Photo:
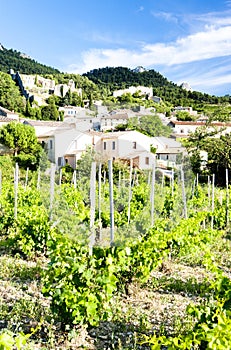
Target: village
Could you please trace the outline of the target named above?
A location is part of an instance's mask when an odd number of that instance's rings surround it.
[[[120,159],[129,163],[132,161],[134,166],[140,169],[152,169],[154,162],[161,170],[175,167],[187,153],[180,140],[186,138],[200,127],[206,125],[207,117],[199,114],[190,107],[176,106],[168,118],[165,113],[158,113],[152,108],[141,106],[136,110],[120,108],[110,110],[99,101],[93,101],[93,109],[89,108],[87,100],[84,107],[67,105],[59,108],[59,112],[62,117],[62,121],[47,121],[22,118],[16,113],[0,107],[0,126],[15,121],[29,125],[34,128],[38,140],[46,151],[50,162],[55,164],[57,169],[68,164],[75,169],[77,162],[85,151],[91,146],[103,162],[109,159]],[[15,73],[11,70],[10,75],[18,84],[22,93],[27,99],[31,99],[39,105],[43,104],[50,94],[61,96],[66,94],[68,90],[75,91],[81,95],[81,89],[76,89],[73,80],[68,83],[56,85],[54,80],[38,76]],[[130,118],[140,118],[148,115],[161,120],[163,124],[172,128],[170,137],[159,136],[151,137],[135,130],[127,130],[119,131],[118,126],[126,125]],[[160,104],[161,99],[153,95],[152,88],[140,86],[113,92],[113,96],[117,97],[129,92],[131,93],[140,92]],[[212,127],[220,128],[221,133],[229,133],[231,129],[231,123],[213,122]],[[177,111],[184,111],[193,116],[194,121],[179,121],[176,117]],[[6,151],[2,144],[1,153]]]

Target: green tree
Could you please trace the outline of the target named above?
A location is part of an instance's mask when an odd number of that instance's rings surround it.
[[[210,174],[215,174],[215,179],[217,184],[224,186],[225,184],[225,173],[226,169],[231,170],[231,140],[229,135],[224,135],[226,136],[222,136],[219,138],[210,138],[205,145],[204,149],[208,152],[208,160],[207,167],[209,171]]]
[[[169,136],[171,133],[171,129],[167,126],[163,125],[158,115],[147,115],[149,116],[144,116],[139,119],[137,117],[133,118],[130,118],[128,122],[128,128],[133,129],[143,133],[150,136]]]
[[[14,81],[12,79],[10,75],[2,72],[0,72],[0,106],[1,106],[8,109],[12,111],[13,110],[17,112],[23,112],[25,103],[25,101],[21,95],[19,89],[16,85]]]
[[[36,167],[39,163],[40,157],[42,150],[42,148],[37,139],[34,128],[28,125],[15,122],[12,122],[8,124],[3,126],[0,130],[0,143],[1,143],[9,148],[13,151],[14,157],[17,162],[23,166],[27,167],[28,166]]]
[[[42,120],[53,120],[57,121],[61,118],[59,118],[59,114],[56,104],[52,102],[47,105],[42,106],[41,109],[41,116]]]
[[[190,114],[189,112],[185,111],[177,111],[176,113],[176,117],[178,121],[192,121],[196,120],[196,117]]]

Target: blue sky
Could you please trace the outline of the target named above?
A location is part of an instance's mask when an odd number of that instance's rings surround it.
[[[63,72],[71,72],[81,74],[95,68],[124,66],[130,68],[134,68],[140,65],[148,69],[154,69],[159,72],[169,80],[179,84],[186,81],[195,90],[217,95],[231,94],[231,0],[82,0],[0,0],[1,28],[0,43],[7,49],[12,48],[29,55],[37,61],[59,69]]]

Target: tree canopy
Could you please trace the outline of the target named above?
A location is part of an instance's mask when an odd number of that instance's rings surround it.
[[[15,83],[12,79],[10,75],[2,72],[0,72],[0,106],[1,106],[8,109],[12,111],[21,112],[23,111],[25,105],[25,101],[23,97],[21,95],[18,87],[17,87]]]
[[[0,70],[7,73],[11,68],[15,71],[20,71],[20,73],[25,74],[56,74],[60,72],[58,70],[48,66],[42,64],[37,62],[36,61],[17,51],[16,50],[3,48],[0,52]]]
[[[42,148],[37,139],[34,128],[28,125],[20,123],[15,122],[11,122],[3,126],[0,130],[0,143],[6,146],[13,151],[14,156],[16,160],[20,163],[25,166],[31,166],[36,167],[39,163],[40,157],[42,152]]]
[[[146,115],[148,116],[143,116],[138,119],[137,117],[131,118],[129,119],[128,123],[127,128],[130,129],[136,130],[147,135],[155,137],[158,136],[169,136],[171,133],[171,129],[167,126],[163,125],[158,115]]]

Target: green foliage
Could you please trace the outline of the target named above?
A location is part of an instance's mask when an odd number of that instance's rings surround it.
[[[150,116],[142,116],[138,121],[138,118],[130,118],[128,122],[128,128],[131,129],[136,130],[149,136],[168,136],[171,134],[171,130],[168,126],[164,126],[160,119],[158,115],[152,115]]]
[[[51,306],[54,313],[57,314],[63,324],[81,324],[88,323],[92,325],[98,324],[99,320],[105,320],[110,314],[109,302],[112,295],[116,288],[117,279],[114,272],[116,268],[110,255],[97,258],[94,254],[91,256],[86,248],[74,243],[62,236],[53,237],[49,245],[51,261],[44,277],[44,281],[43,294],[52,298],[52,302]]]
[[[205,103],[209,104],[228,103],[230,102],[230,97],[228,96],[221,97],[213,96],[196,91],[188,91],[168,80],[159,73],[152,69],[151,70],[147,70],[141,73],[132,71],[132,70],[125,67],[104,67],[106,68],[95,69],[83,75],[91,79],[96,84],[98,85],[101,90],[107,90],[107,94],[110,96],[114,90],[123,89],[133,86],[144,86],[153,87],[153,94],[161,98],[165,103],[169,103],[173,106],[191,106],[195,109],[201,108]]]
[[[29,334],[25,335],[24,333],[14,334],[13,332],[7,331],[5,331],[0,334],[0,350],[11,350],[17,348],[15,349],[20,350],[24,348],[27,343],[28,338],[30,338],[31,334]]]
[[[27,125],[20,123],[12,122],[5,125],[3,126],[0,131],[0,142],[7,146],[8,147],[13,150],[15,155],[19,154],[22,152],[26,154],[33,153],[31,152],[37,151],[38,147],[38,142],[36,137],[34,128],[31,127]]]
[[[194,121],[196,120],[196,116],[191,115],[189,112],[185,111],[177,111],[176,115],[175,115],[178,121]]]
[[[0,208],[1,213],[0,220],[1,234],[8,240],[10,245],[14,250],[22,253],[26,256],[29,256],[37,254],[44,254],[46,251],[46,246],[51,230],[48,214],[45,208],[42,204],[39,192],[36,192],[35,189],[26,189],[19,187],[18,191],[17,218],[14,217],[14,191],[13,186],[6,187],[1,195]]]
[[[24,109],[25,102],[23,98],[20,93],[19,88],[17,87],[9,74],[4,73],[0,71],[0,106],[15,112],[22,112]],[[0,49],[0,56],[2,51]],[[1,63],[1,58],[0,61]]]
[[[56,106],[53,102],[50,103],[41,107],[41,119],[44,120],[53,120],[57,121],[61,119],[60,118],[58,110]]]
[[[162,349],[166,347],[170,349],[230,349],[231,315],[230,311],[231,299],[231,284],[229,276],[222,272],[223,260],[223,252],[229,254],[229,244],[224,235],[226,227],[226,199],[221,200],[220,195],[216,190],[215,209],[211,213],[208,201],[208,192],[206,187],[198,186],[187,201],[188,211],[188,219],[182,218],[182,214],[176,215],[176,209],[182,199],[177,191],[178,183],[172,188],[166,186],[155,193],[155,225],[150,229],[150,187],[144,174],[139,173],[139,182],[134,181],[131,200],[131,223],[127,226],[127,214],[128,184],[127,180],[121,181],[121,171],[125,171],[126,176],[130,173],[120,163],[116,165],[115,185],[120,181],[120,187],[114,190],[115,220],[123,236],[133,230],[137,221],[142,229],[137,236],[131,236],[125,240],[115,240],[113,247],[94,247],[90,255],[87,245],[82,246],[79,239],[82,221],[89,221],[89,208],[84,201],[87,196],[80,180],[76,190],[71,184],[66,183],[56,187],[56,193],[60,198],[57,202],[68,217],[69,224],[73,225],[72,214],[77,218],[78,224],[74,237],[69,234],[68,226],[60,233],[58,223],[56,230],[52,229],[42,197],[46,195],[42,189],[42,194],[34,188],[23,188],[19,185],[17,218],[14,220],[14,191],[12,182],[3,186],[0,197],[0,222],[1,240],[8,238],[13,252],[22,253],[27,258],[36,254],[45,254],[49,260],[43,275],[43,294],[50,298],[51,308],[55,317],[63,326],[77,324],[96,326],[102,321],[114,321],[116,317],[113,313],[113,302],[120,293],[129,293],[130,282],[143,283],[152,283],[155,287],[160,286],[165,290],[186,291],[201,297],[195,305],[190,305],[187,310],[188,329],[174,330],[173,334],[159,333],[145,338],[146,345],[154,349]],[[208,273],[202,283],[198,282],[193,278],[182,282],[171,275],[167,281],[167,275],[157,283],[151,278],[153,270],[172,260],[185,264],[205,266]],[[108,183],[102,185],[102,214],[105,221],[105,226],[109,226],[108,193]],[[85,184],[89,183],[89,169],[92,159],[90,150],[86,159],[82,159],[84,167],[79,164]],[[20,319],[17,310],[29,309],[30,302],[22,300],[14,304],[15,320]],[[219,256],[211,254],[214,250],[218,251],[218,242],[222,242],[223,246]],[[14,271],[16,277],[20,274],[25,277],[25,270],[19,270],[16,264]],[[143,333],[148,332],[143,321]],[[2,313],[6,313],[8,308],[2,308]],[[60,210],[60,221],[64,215]],[[90,238],[86,232],[86,242]],[[213,229],[210,228],[213,217]],[[156,183],[156,191],[160,185]],[[29,279],[33,272],[29,271]]]
[[[203,127],[196,130],[184,143],[190,155],[190,159],[191,163],[194,173],[203,173],[211,175],[215,173],[215,180],[217,184],[221,186],[225,186],[225,173],[226,169],[231,170],[231,144],[230,140],[229,135],[222,135],[218,137],[218,131],[208,123],[208,126]],[[201,160],[200,151],[206,151],[208,156],[208,161],[204,165],[206,166],[201,167],[202,163]]]
[[[3,50],[0,50],[0,70],[6,73],[11,69],[15,71],[20,71],[20,73],[25,74],[56,74],[60,72],[58,70],[45,65],[39,63],[32,59],[24,57],[22,57],[22,54],[16,50],[3,48]]]
[[[19,163],[22,167],[26,167],[35,168],[39,164],[40,158],[42,154],[42,146],[38,143],[34,128],[28,125],[20,123],[14,122],[10,122],[2,127],[0,131],[0,143],[1,143],[9,148],[13,151],[15,157],[15,161]]]

